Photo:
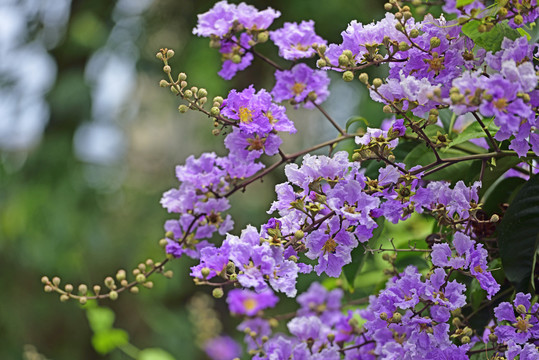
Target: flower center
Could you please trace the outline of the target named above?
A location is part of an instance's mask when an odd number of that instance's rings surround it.
[[[265,140],[267,139],[263,138],[261,139],[257,134],[256,137],[247,139],[247,141],[250,145],[248,148],[248,150],[252,151],[253,150],[263,150],[264,148]]]
[[[303,91],[305,89],[306,85],[302,83],[298,83],[296,82],[292,87],[292,92],[297,95],[300,95]]]
[[[331,239],[327,240],[323,247],[324,253],[325,254],[329,252],[330,253],[335,253],[335,252],[337,245],[334,239],[333,238],[329,238]]]
[[[513,326],[515,326],[518,331],[523,332],[527,332],[529,328],[533,327],[531,326],[533,325],[529,324],[527,320],[521,317],[519,317],[516,323],[513,324]]]
[[[245,107],[240,107],[239,112],[240,121],[244,123],[247,123],[252,121],[253,117],[251,110]]]
[[[246,310],[250,311],[256,308],[256,300],[252,298],[248,298],[243,301],[243,304]]]
[[[493,101],[493,105],[499,110],[501,111],[505,110],[505,109],[507,105],[507,99],[503,97],[497,100]]]

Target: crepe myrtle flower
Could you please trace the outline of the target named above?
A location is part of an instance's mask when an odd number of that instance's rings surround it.
[[[279,102],[286,100],[291,100],[297,104],[304,103],[304,108],[314,108],[313,102],[318,105],[325,101],[329,94],[328,87],[330,80],[325,71],[318,70],[314,70],[305,64],[301,63],[294,66],[291,70],[277,71],[275,73],[276,83],[271,93],[276,101]]]
[[[270,39],[279,47],[279,55],[285,59],[290,60],[295,60],[303,58],[308,58],[314,55],[315,51],[312,47],[313,44],[326,45],[327,41],[315,34],[313,19],[308,21],[303,21],[299,24],[295,23],[286,22],[282,28],[270,32]]]
[[[521,293],[516,294],[513,304],[506,302],[502,302],[499,306],[494,309],[495,316],[499,323],[494,332],[498,337],[498,343],[513,341],[518,344],[524,344],[531,338],[539,338],[539,321],[537,313],[539,309],[539,304],[535,304],[531,305],[530,300],[532,295]]]
[[[229,33],[234,24],[234,22],[237,18],[236,4],[228,4],[227,1],[219,1],[207,12],[198,15],[198,21],[197,25],[193,30],[193,34],[200,36],[207,37],[212,36],[221,37]]]
[[[251,36],[246,33],[242,33],[240,36],[239,44],[235,36],[221,41],[221,47],[219,51],[222,53],[223,62],[221,70],[217,74],[226,80],[232,79],[236,74],[237,72],[245,69],[250,66],[254,57],[252,53],[246,51],[251,48],[250,41],[252,40]]]
[[[254,89],[253,85],[239,92],[233,89],[223,103],[221,114],[231,119],[239,120],[239,128],[247,134],[256,133],[263,136],[273,130],[294,133],[296,132],[294,125],[288,118],[285,112],[285,107],[276,105],[272,101],[272,97],[267,91],[263,89],[258,92]]]
[[[237,358],[241,355],[241,347],[235,340],[228,336],[218,336],[207,341],[204,346],[204,350],[210,359],[215,360],[231,360]]]
[[[238,157],[247,161],[251,161],[260,157],[264,153],[269,156],[277,154],[282,141],[280,137],[277,134],[271,133],[261,136],[255,133],[246,133],[238,128],[234,128],[232,132],[226,137],[224,142],[226,147],[231,151],[229,152],[236,154]]]
[[[228,292],[227,301],[231,314],[238,314],[252,316],[264,309],[274,307],[280,299],[270,290],[258,293],[249,290],[239,289],[235,289]]]

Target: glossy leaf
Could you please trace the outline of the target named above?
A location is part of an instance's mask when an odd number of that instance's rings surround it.
[[[459,134],[451,141],[449,145],[446,149],[450,148],[454,146],[468,141],[475,138],[483,138],[488,137],[484,131],[481,126],[478,122],[474,122],[469,125]],[[493,135],[498,131],[498,127],[495,126],[492,119],[489,120],[485,119],[484,123],[487,129]],[[489,142],[489,146],[491,145]]]
[[[508,25],[506,21],[497,24],[489,31],[481,33],[478,29],[482,22],[478,20],[473,20],[462,26],[462,32],[473,40],[477,46],[479,46],[489,51],[495,52],[501,50],[501,45],[504,38],[508,38],[514,40],[521,36],[519,32]]]
[[[516,287],[517,291],[527,291],[533,269],[539,238],[539,176],[535,175],[522,187],[507,210],[498,228],[498,243],[500,255],[505,273],[510,282]]]

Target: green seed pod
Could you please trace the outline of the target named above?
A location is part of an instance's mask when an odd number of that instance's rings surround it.
[[[214,288],[212,292],[212,296],[217,299],[222,298],[224,294],[224,292],[222,288],[218,287],[216,288]]]
[[[354,77],[354,75],[352,71],[345,71],[342,76],[344,81],[349,82],[353,81]]]

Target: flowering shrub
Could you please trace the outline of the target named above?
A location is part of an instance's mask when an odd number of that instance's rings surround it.
[[[75,299],[116,298],[121,291],[138,292],[138,285],[152,286],[148,278],[153,272],[162,272],[167,261],[187,256],[200,261],[190,272],[196,284],[213,287],[214,298],[225,297],[231,314],[244,318],[238,329],[245,333],[246,354],[254,359],[467,359],[476,358],[539,359],[539,305],[535,302],[536,260],[539,208],[539,183],[535,160],[539,155],[537,68],[533,62],[538,50],[526,30],[539,14],[536,0],[501,1],[487,7],[480,1],[446,1],[443,10],[456,16],[414,18],[415,7],[393,0],[383,6],[388,14],[381,20],[366,25],[353,20],[342,33],[342,43],[330,44],[316,33],[313,20],[285,24],[282,28],[269,31],[280,12],[270,8],[261,11],[244,3],[236,5],[221,1],[200,17],[193,34],[209,38],[224,60],[219,75],[229,80],[259,58],[275,69],[275,84],[272,90],[250,87],[208,100],[206,89],[188,85],[186,73],[174,77],[169,62],[175,52],[163,48],[157,54],[168,77],[159,84],[183,99],[179,112],[198,111],[213,120],[214,134],[224,134],[225,157],[210,153],[190,157],[176,170],[179,186],[164,193],[160,203],[175,217],[165,223],[165,237],[161,242],[168,256],[163,262],[142,264],[134,271],[135,279],[129,283],[124,270],[104,280],[108,290],[103,293],[100,286],[79,288],[78,296],[71,287],[60,288],[58,278],[44,278],[45,290],[60,292],[62,300]],[[379,128],[365,128],[351,133],[321,107],[329,95],[329,72],[340,72],[344,82],[360,81],[391,118]],[[265,223],[233,231],[229,197],[282,166],[287,180],[275,187],[275,199],[267,212],[273,216]],[[338,137],[293,154],[284,153],[280,134],[297,132],[282,103],[320,111],[335,128]],[[415,212],[435,219],[436,227],[423,243],[400,249],[387,239],[378,239],[384,221],[396,224],[410,218]],[[345,303],[343,293],[354,290],[354,281],[366,254],[382,254],[389,265],[387,282],[367,299]],[[225,335],[208,343],[208,355],[216,360],[238,357],[239,346]],[[290,317],[268,316],[266,310],[279,306],[279,293],[296,298],[300,308]],[[306,292],[298,293],[298,282],[309,272],[341,279],[332,290],[314,281]],[[400,272],[395,265],[401,252],[415,253],[429,262],[425,272],[410,264]],[[277,46],[279,57],[294,62],[284,67],[257,51],[256,45],[270,40]],[[522,186],[499,198],[504,180],[516,170],[528,180]],[[364,69],[384,64],[388,76],[371,80]],[[354,151],[333,151],[336,144],[355,138]],[[454,131],[456,120],[471,122],[463,131]],[[275,159],[267,169],[260,160],[262,156]],[[311,154],[329,146],[329,155]],[[275,330],[287,318],[285,333]],[[315,70],[304,59],[317,58]],[[512,200],[508,208],[492,206]]]

